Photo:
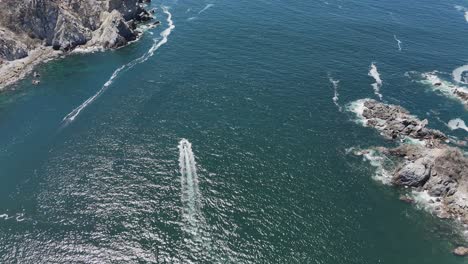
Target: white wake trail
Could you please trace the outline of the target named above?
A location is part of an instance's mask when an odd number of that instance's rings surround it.
[[[341,113],[342,109],[342,108],[338,102],[339,100],[339,96],[338,89],[340,80],[335,80],[331,77],[329,77],[329,80],[330,82],[333,86],[334,91],[334,95],[332,99],[334,103],[338,108]]]
[[[397,43],[399,51],[402,51],[402,46],[401,48],[402,41],[399,40],[396,35],[394,35],[394,39],[398,42]]]
[[[182,139],[179,143],[178,147],[179,149],[179,162],[181,178],[182,192],[182,201],[184,205],[183,212],[183,218],[189,225],[186,229],[195,236],[197,233],[198,224],[201,220],[200,207],[200,202],[199,198],[200,194],[198,187],[198,178],[195,159],[192,149],[192,145],[187,139]]]
[[[370,67],[370,70],[368,74],[369,76],[373,77],[376,82],[372,84],[371,84],[374,90],[374,93],[378,96],[381,101],[383,97],[380,91],[381,86],[382,88],[383,82],[380,77],[380,75],[376,66],[373,62]]]
[[[172,19],[172,15],[169,11],[167,7],[162,7],[163,12],[167,15],[167,20],[168,26],[165,30],[160,33],[161,39],[158,41],[156,38],[153,45],[145,54],[138,58],[120,67],[114,71],[112,75],[109,79],[101,88],[97,93],[89,98],[67,115],[63,118],[62,122],[69,123],[74,121],[74,120],[80,113],[83,110],[89,105],[95,101],[98,97],[104,93],[107,89],[120,74],[132,68],[136,65],[147,61],[150,57],[154,55],[155,51],[159,49],[162,45],[167,44],[168,38],[175,26]]]

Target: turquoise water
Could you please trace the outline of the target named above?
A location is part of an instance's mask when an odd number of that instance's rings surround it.
[[[453,69],[466,63],[468,58],[468,24],[455,5],[464,5],[463,1],[301,1],[166,1],[175,27],[163,44],[161,33],[168,28],[167,14],[159,7],[157,14],[163,26],[147,31],[140,41],[119,50],[89,54],[77,54],[39,66],[42,84],[33,87],[29,78],[14,86],[15,91],[0,94],[0,216],[0,263],[372,263],[466,263],[464,259],[453,256],[449,251],[464,241],[452,224],[436,219],[429,213],[398,201],[399,191],[372,179],[376,169],[346,151],[350,148],[391,145],[374,131],[353,122],[353,114],[340,110],[333,102],[334,89],[328,78],[338,79],[338,103],[344,110],[347,103],[363,98],[377,98],[371,86],[374,81],[368,74],[371,63],[375,63],[383,81],[380,91],[385,102],[400,104],[422,118],[428,118],[432,126],[461,139],[467,136],[463,130],[450,131],[444,123],[458,117],[468,121],[468,114],[459,102],[443,97],[405,75],[409,71],[425,72],[439,69],[448,79]],[[103,92],[83,108],[72,120],[64,118],[104,87]],[[125,65],[107,88],[103,86],[117,69]],[[147,52],[158,43],[162,43],[152,56]],[[395,37],[402,42],[400,52]]]

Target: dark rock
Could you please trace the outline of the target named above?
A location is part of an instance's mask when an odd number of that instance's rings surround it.
[[[425,160],[421,158],[414,162],[410,162],[404,165],[403,167],[396,171],[393,181],[396,185],[400,185],[414,187],[418,187],[423,185],[429,179],[430,175],[431,168],[426,164]]]

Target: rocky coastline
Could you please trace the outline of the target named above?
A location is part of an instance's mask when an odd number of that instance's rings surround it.
[[[377,130],[386,138],[400,142],[399,146],[393,148],[379,147],[356,151],[355,154],[361,155],[370,160],[375,153],[381,157],[392,160],[392,166],[385,168],[390,185],[403,188],[426,196],[427,207],[433,214],[443,219],[450,219],[459,222],[464,229],[468,229],[468,157],[457,147],[451,143],[462,145],[467,143],[450,139],[443,132],[427,127],[428,121],[419,119],[400,106],[387,104],[370,99],[363,99],[352,103],[354,107],[350,108],[358,117],[364,126],[371,127]],[[412,203],[414,199],[404,194],[400,199],[405,202]],[[459,255],[464,249],[459,247],[454,253]]]
[[[64,1],[52,0],[28,0],[24,1],[4,0],[0,2],[0,91],[28,75],[37,64],[60,56],[69,53],[77,48],[90,49],[113,49],[121,47],[138,38],[141,33],[136,26],[153,19],[152,12],[145,9],[145,4],[151,0],[68,0]]]

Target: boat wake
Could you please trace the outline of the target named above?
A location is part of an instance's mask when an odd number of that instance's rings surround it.
[[[187,231],[193,235],[197,235],[198,231],[198,227],[201,220],[201,211],[200,194],[198,186],[198,178],[195,159],[192,149],[191,143],[187,139],[182,139],[179,143],[179,162],[181,178],[182,195],[183,211],[183,218],[187,225],[186,227]]]
[[[154,43],[152,46],[145,54],[138,58],[118,68],[114,71],[112,75],[109,79],[101,88],[98,92],[89,98],[67,115],[63,118],[62,122],[66,124],[73,122],[80,113],[83,110],[89,105],[95,101],[99,96],[103,94],[119,75],[124,72],[132,68],[136,65],[144,62],[154,55],[155,51],[159,49],[162,45],[167,44],[168,38],[175,26],[172,20],[172,15],[169,11],[167,7],[162,7],[163,12],[167,15],[167,20],[168,26],[165,30],[160,33],[161,38],[154,39]]]
[[[331,77],[329,77],[329,80],[330,82],[333,86],[334,91],[334,95],[332,99],[334,103],[338,108],[341,113],[342,109],[342,108],[338,102],[339,98],[338,87],[340,81],[339,80],[335,80]]]
[[[370,70],[368,74],[369,76],[373,77],[376,82],[372,84],[371,84],[374,90],[374,93],[378,96],[381,101],[383,97],[381,93],[380,92],[380,88],[382,87],[383,83],[380,77],[380,75],[375,64],[373,62],[370,67]]]
[[[395,34],[394,37],[394,38],[397,42],[399,52],[400,51],[402,51],[402,46],[401,48],[402,41],[399,40]]]

